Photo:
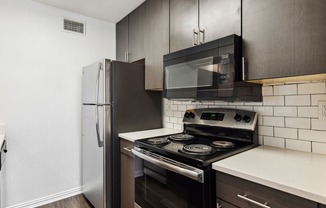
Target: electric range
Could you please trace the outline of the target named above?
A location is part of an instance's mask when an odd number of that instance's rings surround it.
[[[143,164],[143,170],[141,176],[136,178],[136,197],[138,189],[139,194],[136,198],[136,203],[141,207],[146,208],[162,207],[162,203],[174,204],[165,207],[184,207],[205,208],[216,207],[215,200],[215,174],[211,167],[214,162],[258,146],[257,122],[258,116],[256,112],[235,109],[213,108],[207,108],[203,109],[191,109],[186,111],[183,118],[184,130],[183,134],[175,134],[166,136],[142,139],[135,141],[135,146],[132,151],[136,157],[142,160]],[[151,201],[150,197],[146,197],[148,192],[147,188],[153,187],[156,183],[156,189],[165,194],[160,196],[154,195],[153,197],[161,200]],[[190,191],[201,197],[193,201]],[[193,184],[191,188],[187,186]],[[174,196],[169,198],[164,196]]]

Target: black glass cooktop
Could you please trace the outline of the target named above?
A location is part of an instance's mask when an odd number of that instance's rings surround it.
[[[181,140],[174,140],[172,136],[179,136],[177,135],[172,135],[168,136],[143,139],[135,141],[135,146],[161,155],[177,161],[182,162],[189,165],[195,166],[200,168],[210,166],[214,162],[227,157],[238,153],[254,147],[255,145],[253,143],[222,138],[206,137],[202,136],[191,136],[193,137],[183,136],[191,139]],[[216,147],[216,141],[222,141],[222,147]],[[208,152],[208,154],[202,153],[200,149],[202,147],[204,152]],[[159,142],[162,138],[162,144]],[[189,148],[184,149],[185,146]],[[191,152],[187,151],[190,149]]]

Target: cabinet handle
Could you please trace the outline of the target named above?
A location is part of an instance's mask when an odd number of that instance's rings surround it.
[[[216,207],[218,208],[222,208],[222,204],[221,206],[218,202]]]
[[[246,69],[245,64],[246,66],[247,62],[245,58],[246,57],[242,57],[242,79],[243,81],[246,80],[247,76],[246,73]]]
[[[197,29],[193,29],[193,44],[194,46],[198,45],[199,39],[199,31],[198,33]]]
[[[205,29],[201,30],[199,28],[199,44],[201,44],[205,43]],[[200,38],[201,37],[203,38]]]
[[[127,52],[125,52],[125,62],[127,62]]]
[[[124,147],[122,148],[128,152],[132,152],[133,147]]]
[[[239,194],[237,195],[239,198],[251,203],[263,208],[272,208],[266,204],[269,204],[266,202],[263,204],[247,197],[247,194],[243,195],[243,196]]]

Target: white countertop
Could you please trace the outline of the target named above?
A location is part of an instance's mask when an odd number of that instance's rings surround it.
[[[140,131],[130,132],[126,133],[122,133],[118,134],[119,137],[130,141],[133,142],[136,140],[141,139],[153,137],[162,136],[179,133],[181,133],[181,131],[167,128],[163,128],[159,129],[155,129]]]
[[[289,193],[324,204],[326,204],[326,155],[316,154],[289,150],[263,146],[261,146],[247,151],[214,163],[212,164],[213,169],[235,176]]]

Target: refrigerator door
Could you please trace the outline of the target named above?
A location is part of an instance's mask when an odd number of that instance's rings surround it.
[[[104,83],[105,75],[104,77],[105,71],[104,73],[103,67],[104,63],[100,62],[98,62],[83,68],[83,77],[82,84],[83,88],[82,91],[83,98],[82,103],[85,104],[103,104],[104,102],[104,93],[105,95],[104,88]]]
[[[103,110],[104,108],[103,106],[89,105],[83,105],[83,156],[82,160],[83,162],[83,193],[88,200],[93,204],[95,208],[103,208],[104,206],[104,150],[103,146],[99,146],[97,137],[103,138],[104,134],[104,122],[103,118],[104,114]],[[98,123],[99,132],[97,132],[97,121]]]

